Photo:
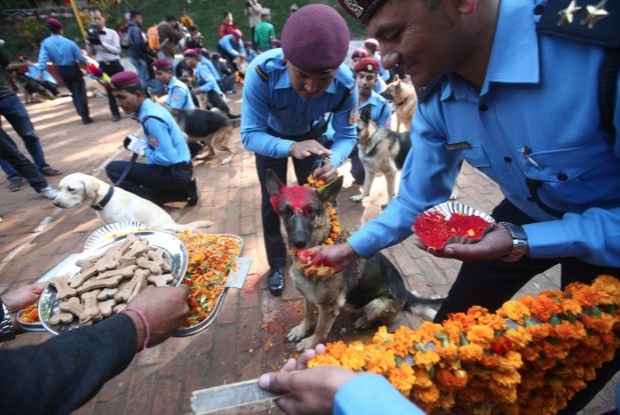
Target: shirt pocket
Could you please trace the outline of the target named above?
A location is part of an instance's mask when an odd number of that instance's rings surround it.
[[[603,207],[617,206],[620,199],[620,161],[615,157],[613,149],[606,139],[598,139],[576,147],[566,148],[536,152],[532,152],[529,157],[533,162],[524,161],[524,172],[527,177],[540,183],[539,195],[543,201],[558,209],[580,212],[592,206]]]

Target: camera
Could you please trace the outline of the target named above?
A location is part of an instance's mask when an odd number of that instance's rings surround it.
[[[87,35],[86,37],[88,42],[95,45],[99,45],[101,44],[100,37],[100,33],[101,33],[98,28],[94,25],[91,26],[86,29]]]

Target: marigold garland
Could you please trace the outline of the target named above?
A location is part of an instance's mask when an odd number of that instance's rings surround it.
[[[327,352],[312,359],[308,366],[335,365],[358,371],[366,371],[382,374],[402,393],[431,415],[446,414],[554,414],[565,406],[574,394],[586,387],[585,382],[595,378],[594,369],[611,360],[620,344],[620,280],[608,275],[601,275],[589,286],[582,283],[572,283],[563,291],[545,291],[536,296],[528,296],[506,302],[496,313],[490,313],[484,308],[476,306],[464,313],[454,313],[442,324],[425,322],[416,330],[401,326],[391,334],[386,327],[380,327],[369,344],[356,341],[347,344],[341,341],[327,344]]]
[[[325,280],[331,278],[334,274],[333,268],[331,266],[322,264],[316,265],[310,264],[311,258],[305,255],[303,250],[288,249],[291,254],[300,258],[300,264],[303,264],[304,275],[309,279],[314,280]],[[342,230],[340,227],[336,209],[330,201],[324,206],[329,215],[331,227],[329,235],[320,245],[333,245],[338,241],[342,234]],[[307,178],[307,182],[304,186],[314,189],[320,188],[326,184],[325,180],[317,178],[310,174]]]

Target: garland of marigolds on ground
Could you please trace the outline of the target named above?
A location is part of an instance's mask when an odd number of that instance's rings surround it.
[[[384,326],[378,330],[369,344],[354,342],[347,344],[341,341],[327,344],[327,354],[316,356],[308,366],[337,365],[356,371],[367,371],[382,374],[401,392],[429,414],[554,414],[565,406],[575,393],[585,388],[586,382],[595,378],[595,368],[613,359],[615,350],[620,346],[620,281],[612,276],[604,275],[598,277],[591,286],[581,283],[572,283],[563,291],[545,291],[536,296],[528,296],[506,302],[495,314],[475,305],[466,312],[452,314],[441,324],[425,322],[416,330],[402,326],[390,334]]]

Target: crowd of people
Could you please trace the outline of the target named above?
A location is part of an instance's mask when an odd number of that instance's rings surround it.
[[[309,248],[306,253],[315,265],[327,264],[339,269],[413,236],[412,219],[430,207],[449,199],[464,160],[497,182],[505,197],[491,213],[498,223],[477,244],[451,244],[433,251],[416,238],[416,245],[432,255],[464,262],[435,320],[439,322],[476,304],[495,311],[536,275],[560,264],[562,288],[574,281],[588,283],[601,274],[620,276],[620,220],[620,144],[613,124],[620,121],[618,105],[612,108],[612,129],[608,127],[599,107],[599,89],[579,90],[565,86],[582,84],[585,76],[596,86],[608,52],[585,31],[567,39],[557,25],[540,28],[533,23],[547,13],[557,16],[559,10],[534,9],[527,0],[448,3],[437,0],[339,0],[342,8],[364,25],[372,37],[350,56],[353,68],[345,66],[350,38],[345,19],[331,7],[317,3],[293,9],[278,40],[267,10],[255,0],[248,0],[245,13],[250,23],[252,43],[244,43],[243,34],[227,11],[221,20],[216,58],[203,44],[197,27],[189,27],[186,36],[173,15],[159,23],[157,44],[143,31],[141,13],[129,12],[127,54],[137,72],[118,67],[113,63],[120,50],[120,34],[106,31],[100,10],[90,11],[99,36],[87,40],[87,48],[101,66],[113,73],[108,88],[113,122],[121,109],[138,118],[146,138],[128,137],[125,147],[148,163],[111,162],[105,169],[112,183],[129,171],[120,187],[162,204],[176,192],[192,206],[198,199],[190,152],[174,119],[160,105],[148,99],[155,78],[171,108],[196,108],[195,95],[205,94],[208,102],[234,118],[224,100],[230,86],[220,65],[244,76],[242,105],[240,135],[244,147],[254,153],[262,195],[261,214],[269,270],[264,279],[273,296],[282,294],[287,251],[265,182],[268,168],[285,183],[290,159],[299,185],[311,174],[328,182],[336,177],[338,167],[351,156],[355,180],[363,182],[359,159],[355,160],[356,116],[369,105],[376,125],[388,126],[392,108],[377,92],[396,70],[406,72],[422,94],[410,134],[413,146],[404,166],[398,195],[376,219],[369,221],[344,243]],[[137,351],[164,340],[187,310],[181,306],[167,313],[151,311],[161,303],[182,302],[182,289],[151,289],[149,302],[139,295],[128,312],[31,348],[18,362],[1,350],[3,396],[27,386],[8,377],[16,365],[27,365],[39,348],[63,348],[68,341],[89,351],[79,358],[87,361],[102,348],[119,359],[99,359],[102,370],[77,377],[68,362],[67,383],[92,378],[80,388],[65,388],[75,408],[94,394],[108,378],[123,370]],[[281,372],[262,375],[259,386],[287,395],[276,402],[286,414],[423,413],[381,378],[331,367],[305,369],[309,358],[325,350],[319,346],[286,363]],[[86,60],[75,43],[62,36],[62,23],[49,18],[50,36],[42,42],[39,66],[52,60],[73,96],[76,111],[86,125],[91,122],[76,71]],[[4,131],[0,129],[0,155],[41,194],[51,191],[43,176],[60,173],[45,163],[33,127],[28,139],[13,125],[36,162],[28,162]],[[618,352],[613,360],[597,370],[597,376],[559,414],[578,413],[619,370]],[[8,80],[3,84],[0,71],[0,110],[18,108]],[[88,331],[119,332],[112,344],[93,344]],[[10,318],[17,302],[10,293],[2,297],[2,319]],[[188,67],[196,84],[186,85],[176,69]],[[506,54],[517,32],[522,46]],[[42,404],[44,397],[39,393],[39,399],[11,404],[16,405]],[[620,103],[620,93],[612,87],[612,102]],[[248,63],[248,45],[258,54]],[[177,49],[184,57],[177,61]]]

